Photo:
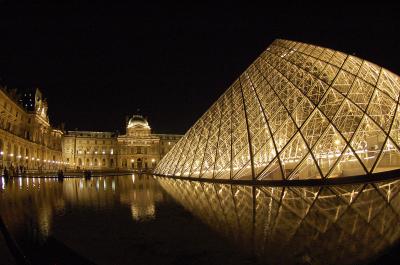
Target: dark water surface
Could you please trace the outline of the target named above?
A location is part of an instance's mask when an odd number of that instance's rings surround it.
[[[232,245],[180,206],[163,190],[152,176],[120,176],[118,177],[100,177],[89,180],[81,179],[65,179],[61,183],[56,179],[44,179],[22,178],[10,180],[7,184],[1,182],[0,212],[4,222],[22,250],[33,264],[205,264],[253,264],[255,260],[244,254],[239,254]]]
[[[400,264],[399,244],[400,232],[400,180],[336,186],[290,187],[262,187],[209,183],[161,178],[142,175],[131,175],[114,177],[97,177],[89,180],[74,178],[59,181],[55,178],[15,178],[6,183],[0,179],[0,214],[9,231],[23,252],[33,264],[336,264]]]

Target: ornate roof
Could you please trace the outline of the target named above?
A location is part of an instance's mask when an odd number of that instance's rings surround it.
[[[200,178],[265,180],[278,179],[317,179],[366,175],[400,168],[400,136],[399,132],[400,122],[398,107],[400,80],[398,76],[385,69],[365,60],[337,51],[308,44],[278,39],[273,42],[246,70],[190,129],[157,166],[155,174]]]
[[[150,129],[150,127],[147,121],[143,116],[139,115],[134,115],[129,119],[127,127],[128,129],[133,128],[139,128]]]

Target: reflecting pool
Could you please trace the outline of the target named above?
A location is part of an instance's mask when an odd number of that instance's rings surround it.
[[[0,185],[0,214],[9,231],[23,252],[33,264],[253,264],[253,259],[247,255],[240,254],[224,238],[204,224],[172,199],[160,186],[152,176],[143,176],[132,175],[113,177],[95,177],[88,180],[76,178],[65,178],[62,182],[55,178],[20,178],[12,179],[6,184],[2,178]]]
[[[7,228],[21,250],[33,264],[400,264],[400,258],[398,241],[400,237],[400,180],[383,181],[374,183],[316,186],[269,187],[222,184],[154,177],[145,175],[131,175],[114,177],[95,177],[88,180],[77,178],[67,178],[60,182],[57,178],[15,178],[6,182],[0,178],[0,214]]]

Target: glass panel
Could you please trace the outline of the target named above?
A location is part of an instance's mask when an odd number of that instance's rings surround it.
[[[385,140],[387,136],[379,127],[374,124],[372,120],[365,116],[352,140],[351,147],[352,145],[353,149],[358,155],[368,171],[370,171],[381,151]]]
[[[351,138],[362,119],[363,115],[362,111],[358,109],[355,105],[351,103],[347,100],[346,99],[333,122],[336,127],[343,136],[348,140]]]

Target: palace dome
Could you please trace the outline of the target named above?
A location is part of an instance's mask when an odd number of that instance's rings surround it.
[[[244,72],[189,130],[158,164],[155,173],[161,175],[194,178],[245,180],[290,180],[340,178],[354,176],[358,177],[400,169],[400,111],[398,107],[400,87],[400,77],[383,68],[365,60],[337,51],[308,44],[278,39],[273,42]]]
[[[129,119],[128,123],[127,128],[139,128],[150,129],[150,127],[147,121],[143,116],[139,115],[134,115]]]

